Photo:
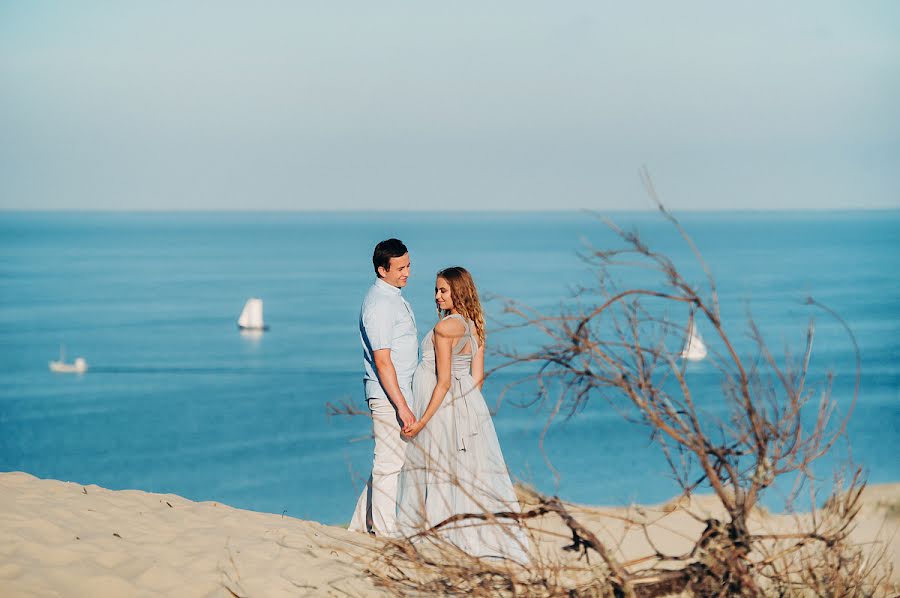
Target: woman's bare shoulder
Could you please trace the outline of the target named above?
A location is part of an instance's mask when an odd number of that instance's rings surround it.
[[[436,336],[447,337],[462,337],[466,332],[466,327],[459,318],[446,318],[437,323],[434,328],[434,332]]]

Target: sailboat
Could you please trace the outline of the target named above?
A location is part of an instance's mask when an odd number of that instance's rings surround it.
[[[65,353],[64,348],[61,344],[60,349],[60,357],[58,361],[49,361],[49,367],[50,371],[58,373],[76,373],[80,374],[86,372],[88,368],[86,360],[81,357],[76,358],[73,364],[65,363]]]
[[[707,349],[700,335],[695,328],[693,319],[691,319],[688,330],[688,337],[684,347],[681,353],[681,358],[691,361],[699,361],[704,359],[707,355]]]
[[[238,327],[242,330],[250,330],[261,331],[269,329],[264,323],[263,314],[263,303],[261,299],[257,298],[249,298],[246,302],[238,320]]]

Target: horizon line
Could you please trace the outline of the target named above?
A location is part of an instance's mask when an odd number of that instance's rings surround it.
[[[277,209],[241,209],[169,208],[165,209],[147,208],[10,208],[0,207],[0,213],[54,213],[159,214],[282,214],[286,213],[307,214],[336,214],[375,213],[394,214],[403,213],[426,214],[468,213],[479,214],[548,214],[605,212],[628,213],[656,213],[660,209],[652,206],[644,208],[604,208],[518,209],[406,209],[400,208],[378,209]],[[835,213],[846,212],[885,212],[900,211],[900,205],[887,207],[882,206],[866,207],[784,208],[780,207],[764,208],[676,208],[664,206],[668,212],[689,213],[776,213],[809,212]]]

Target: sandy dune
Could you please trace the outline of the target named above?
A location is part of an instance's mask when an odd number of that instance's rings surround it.
[[[24,473],[0,473],[0,596],[55,596],[78,597],[126,596],[245,597],[378,595],[379,591],[366,579],[364,571],[379,543],[374,539],[342,529],[287,517],[240,510],[215,502],[196,503],[178,496],[134,491],[111,491],[97,486],[39,479]],[[854,540],[867,543],[878,537],[887,540],[896,571],[900,571],[900,536],[897,532],[900,484],[869,487]],[[644,555],[649,547],[643,533],[629,529],[617,518],[625,509],[573,507],[573,512],[626,560]],[[673,553],[687,548],[701,527],[694,519],[661,506],[644,508],[641,512],[657,523],[651,536],[655,544]],[[761,514],[755,524],[765,529],[783,529],[791,524],[791,518]],[[688,507],[698,512],[716,512],[716,500],[699,496]],[[553,541],[543,541],[538,549],[551,552],[557,548]]]
[[[196,503],[178,496],[132,491],[111,491],[97,486],[45,480],[19,472],[0,475],[0,596],[57,596],[94,598],[102,596],[231,596],[230,590],[240,596],[355,596],[371,591],[368,582],[360,576],[365,549],[374,543],[368,537],[312,522],[236,509],[214,502]]]

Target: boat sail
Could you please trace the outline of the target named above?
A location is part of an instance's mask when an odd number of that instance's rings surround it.
[[[681,358],[691,361],[699,361],[704,359],[707,355],[707,349],[700,335],[696,330],[692,318],[688,330],[688,337],[684,347],[681,353]]]
[[[86,372],[88,368],[86,360],[81,357],[76,358],[73,364],[65,363],[65,351],[62,345],[60,347],[60,357],[58,361],[49,361],[49,367],[50,371],[58,373],[76,373],[80,374]]]
[[[249,298],[246,302],[238,320],[238,327],[243,330],[255,330],[259,331],[269,329],[264,323],[263,314],[263,303],[261,299],[257,298]]]

